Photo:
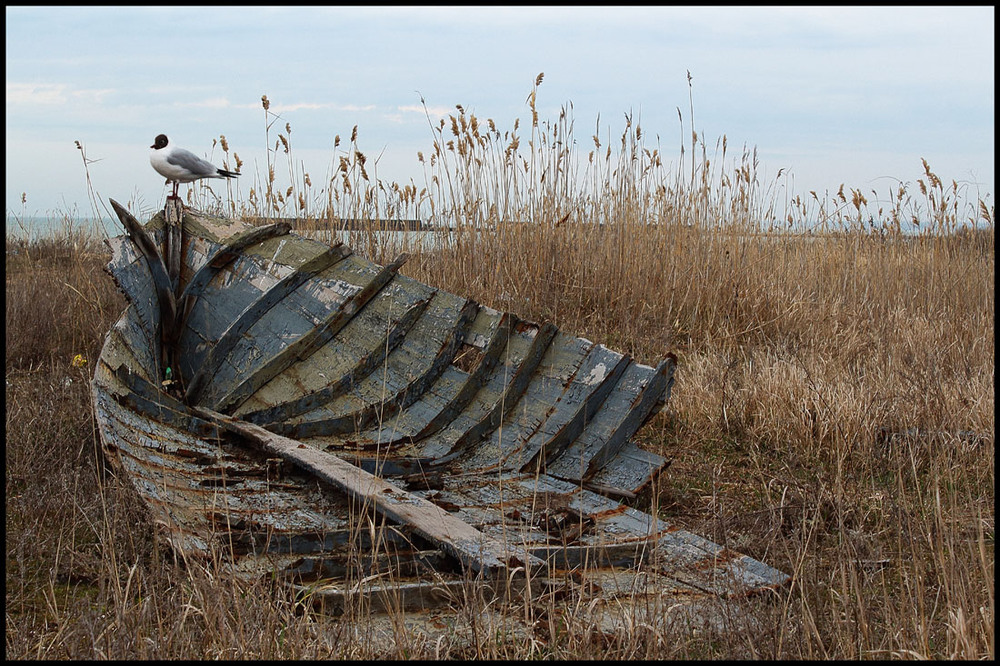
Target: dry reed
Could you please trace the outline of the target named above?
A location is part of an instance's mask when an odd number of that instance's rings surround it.
[[[400,610],[373,617],[364,601],[329,618],[278,586],[221,579],[210,565],[181,567],[155,543],[155,531],[127,480],[108,475],[96,446],[85,367],[73,367],[75,354],[92,361],[123,303],[110,280],[96,269],[107,259],[92,239],[69,234],[27,244],[7,236],[6,654],[12,658],[381,658],[994,658],[994,211],[987,199],[966,203],[966,187],[940,179],[925,161],[917,184],[900,183],[885,195],[841,186],[834,195],[780,198],[787,181],[759,182],[756,150],[744,148],[733,158],[724,136],[710,153],[690,120],[677,164],[669,165],[634,116],[614,140],[597,128],[586,156],[576,146],[571,103],[554,122],[538,118],[539,75],[528,97],[530,123],[504,131],[457,106],[457,113],[430,125],[433,149],[418,156],[426,185],[383,183],[359,146],[356,126],[345,148],[337,136],[327,180],[319,188],[292,158],[289,124],[271,140],[276,117],[264,96],[267,176],[255,180],[244,202],[237,183],[224,200],[202,183],[192,188],[190,203],[249,218],[298,217],[300,230],[337,232],[345,220],[368,219],[373,223],[346,235],[358,250],[383,263],[404,249],[414,255],[403,271],[419,279],[531,319],[548,321],[649,362],[672,350],[681,358],[670,407],[639,434],[645,445],[673,459],[651,494],[653,509],[674,522],[794,575],[792,584],[772,603],[747,600],[743,624],[703,627],[665,611],[613,633],[595,624],[582,607],[545,598],[499,605],[472,596],[438,619],[445,637],[431,640]],[[428,249],[379,225],[389,219],[429,219],[435,240]]]

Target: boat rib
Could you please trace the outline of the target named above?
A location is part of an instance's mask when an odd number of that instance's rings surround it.
[[[593,563],[646,569],[650,583],[691,595],[725,595],[778,587],[789,577],[758,561],[730,551],[628,505],[668,465],[665,458],[638,445],[636,434],[670,399],[677,359],[669,353],[653,366],[561,330],[549,322],[530,322],[423,283],[401,273],[406,256],[381,267],[340,244],[332,246],[294,234],[286,223],[258,227],[185,209],[173,201],[143,226],[122,205],[111,202],[128,233],[108,241],[113,254],[108,268],[129,304],[107,336],[91,387],[103,446],[111,462],[131,478],[173,548],[185,557],[221,557],[237,576],[281,575],[299,581],[343,574],[353,561],[377,578],[387,567],[401,577],[398,589],[421,589],[463,572],[494,582]],[[376,543],[352,526],[368,510],[392,535]],[[180,264],[172,280],[163,258],[168,255]]]

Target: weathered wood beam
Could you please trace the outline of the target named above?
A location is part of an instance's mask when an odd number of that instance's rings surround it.
[[[404,253],[382,269],[357,292],[343,302],[312,329],[287,346],[267,361],[257,367],[232,389],[215,403],[214,409],[221,412],[232,413],[248,398],[262,386],[289,367],[296,361],[305,359],[312,355],[331,339],[381,291],[397,274],[409,256]]]
[[[177,306],[168,271],[161,255],[152,239],[144,228],[123,206],[111,199],[112,206],[127,232],[129,237],[144,257],[152,279],[160,312],[160,354],[156,356],[160,366],[156,370],[158,376],[162,376],[166,359],[166,352],[169,342],[176,339],[173,327],[176,321]]]
[[[356,409],[349,414],[333,418],[292,423],[276,424],[270,429],[289,436],[303,438],[349,433],[367,428],[380,421],[388,419],[418,399],[441,374],[454,357],[457,351],[465,339],[468,329],[478,312],[479,306],[476,302],[470,300],[465,303],[453,328],[445,339],[431,364],[420,374],[394,394],[381,400]]]
[[[518,553],[511,547],[486,535],[433,503],[410,493],[331,454],[286,437],[272,433],[259,426],[200,407],[193,407],[196,413],[255,443],[272,455],[278,456],[311,473],[357,500],[370,503],[380,513],[395,521],[408,525],[419,535],[431,541],[477,573],[493,576],[509,572],[520,567],[531,570],[542,565],[542,561],[526,552]]]
[[[620,425],[594,456],[590,459],[585,480],[593,476],[613,458],[638,429],[663,403],[669,396],[674,380],[674,372],[676,365],[676,356],[671,353],[658,364],[650,380],[633,402],[632,407]]]
[[[166,265],[173,293],[177,294],[179,282],[182,252],[183,210],[183,205],[180,199],[167,198],[164,211],[166,226],[166,232],[164,236],[164,250],[163,254],[166,258]]]
[[[619,355],[601,345],[596,345],[591,352],[592,357],[614,363],[592,391],[586,394],[565,423],[557,420],[558,431],[551,433],[549,421],[555,421],[555,417],[562,414],[559,408],[565,405],[569,408],[572,404],[566,391],[555,406],[556,410],[550,415],[548,420],[525,444],[522,450],[511,453],[511,459],[521,463],[520,471],[530,472],[544,467],[545,461],[555,459],[577,438],[584,428],[594,417],[631,362],[629,355]],[[579,370],[574,379],[578,389],[582,386],[589,387],[592,375],[581,378]],[[582,365],[581,372],[596,372],[595,365]],[[603,363],[596,367],[603,367]]]
[[[214,375],[221,364],[246,332],[266,313],[309,279],[349,256],[352,252],[347,246],[338,245],[318,255],[278,282],[242,311],[229,326],[203,360],[201,367],[190,381],[185,394],[185,401],[191,404],[196,403],[201,397],[208,379]]]
[[[188,282],[178,300],[178,308],[179,316],[178,331],[185,325],[186,319],[194,304],[201,295],[211,279],[224,268],[241,256],[243,251],[250,246],[278,236],[288,234],[291,227],[287,224],[281,223],[255,228],[231,240],[217,249],[203,266],[197,270]]]
[[[385,336],[375,345],[370,353],[361,358],[357,364],[348,371],[322,388],[310,392],[299,397],[281,402],[272,407],[242,414],[242,419],[261,425],[283,422],[322,406],[342,394],[381,365],[388,354],[398,346],[417,320],[424,314],[431,300],[431,296],[417,302],[395,322]]]
[[[476,366],[468,375],[467,379],[460,389],[438,413],[412,438],[416,440],[421,440],[430,436],[452,421],[468,404],[482,387],[487,374],[492,371],[508,341],[517,319],[513,314],[504,313],[500,319]]]
[[[436,460],[436,464],[446,464],[470,450],[484,437],[498,428],[507,414],[512,410],[524,393],[544,355],[558,332],[557,327],[549,322],[545,322],[539,327],[529,350],[501,397],[487,415],[457,438],[450,452]]]

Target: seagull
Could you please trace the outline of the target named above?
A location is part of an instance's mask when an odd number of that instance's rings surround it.
[[[178,190],[180,182],[191,182],[205,178],[232,178],[240,175],[239,173],[220,169],[209,162],[184,149],[171,146],[165,134],[159,134],[155,139],[150,152],[150,162],[153,168],[170,182],[173,181],[173,194],[170,198],[178,199]]]

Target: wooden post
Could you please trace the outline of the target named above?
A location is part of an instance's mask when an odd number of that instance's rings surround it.
[[[167,261],[168,274],[175,297],[179,295],[178,291],[182,248],[182,229],[183,207],[180,198],[168,198],[164,209],[167,231],[165,238],[165,250],[164,255]]]
[[[180,274],[182,247],[183,217],[183,205],[180,199],[167,197],[164,211],[166,226],[166,232],[164,238],[164,256],[172,294],[176,300],[181,295]],[[170,376],[163,377],[164,387],[168,391],[177,386],[181,386],[183,382],[179,375],[176,360],[176,343],[180,332],[178,327],[181,313],[175,311],[175,315],[171,320],[162,322],[162,361],[164,369],[170,368]]]
[[[172,367],[172,349],[177,318],[176,298],[163,256],[143,226],[122,206],[112,199],[110,202],[132,241],[144,258],[151,274],[160,313],[161,345],[161,353],[159,373],[164,373],[167,367]],[[162,375],[157,381],[164,381]]]

